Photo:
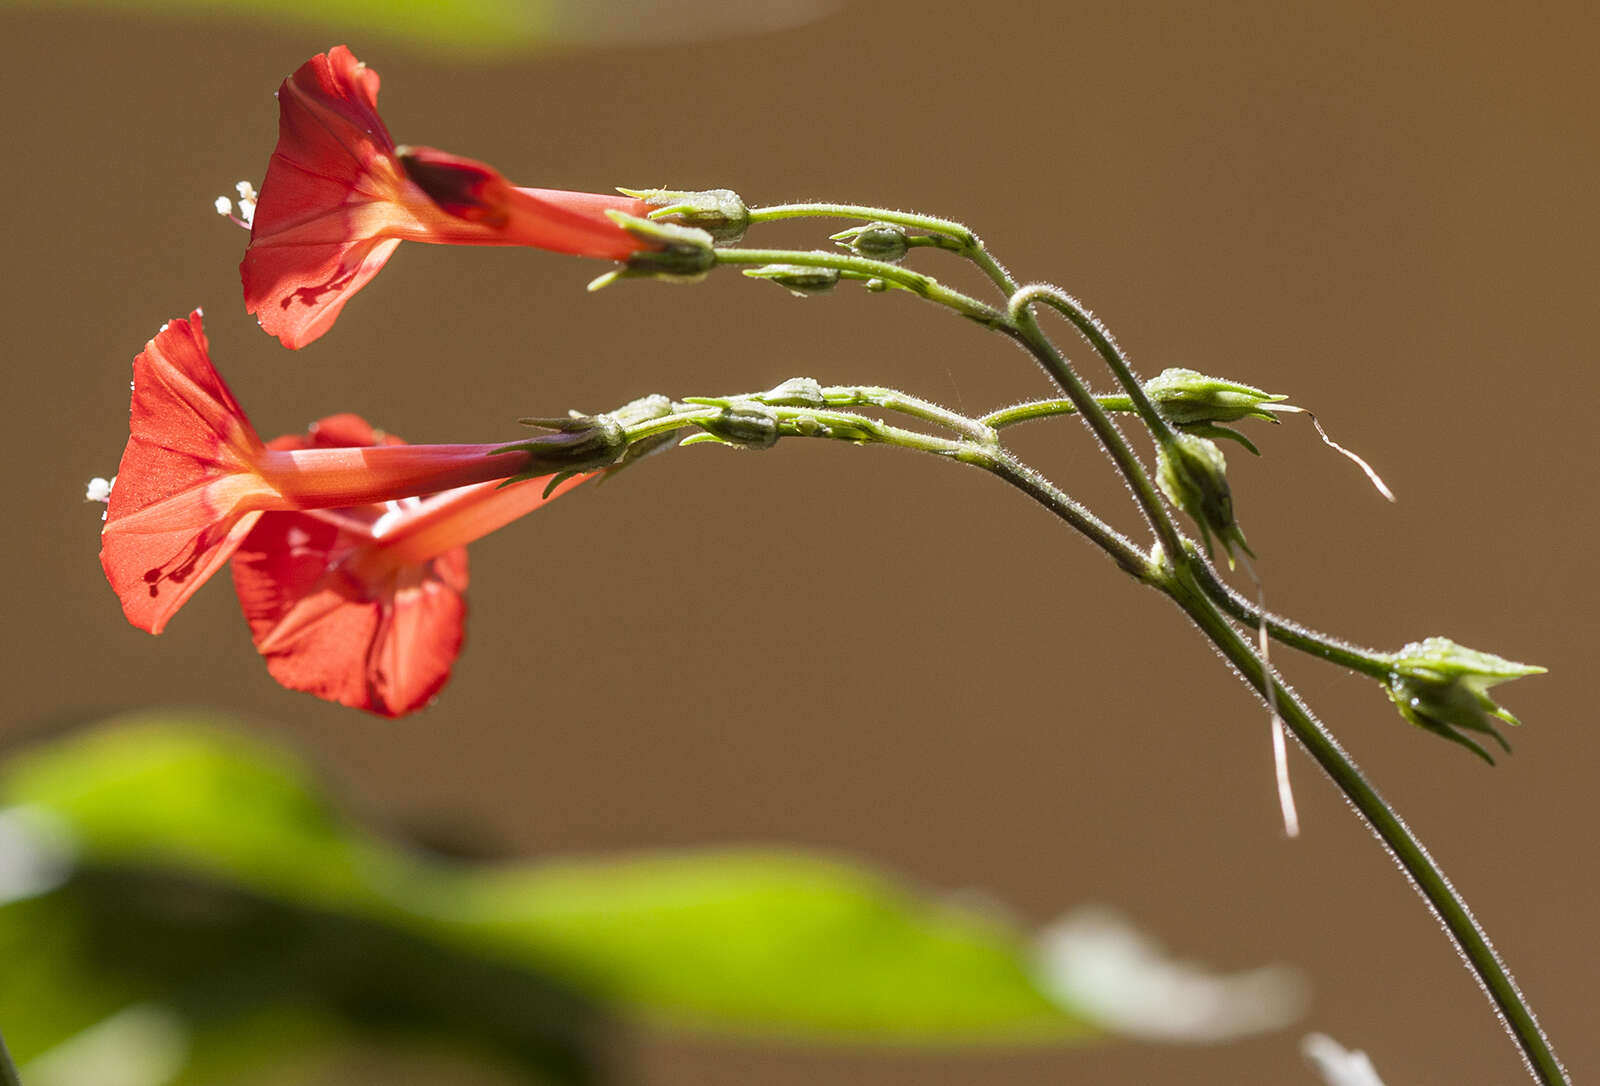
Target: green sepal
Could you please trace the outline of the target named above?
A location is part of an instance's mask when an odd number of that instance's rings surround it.
[[[658,221],[675,217],[682,225],[705,230],[717,244],[734,244],[741,240],[749,225],[748,208],[740,196],[731,190],[719,189],[692,191],[618,188],[618,192],[653,205],[648,218]]]
[[[842,276],[838,269],[786,264],[767,264],[743,270],[744,276],[770,281],[784,287],[797,296],[803,297],[827,293],[833,290]]]
[[[1491,686],[1520,677],[1544,673],[1546,668],[1514,662],[1497,656],[1463,647],[1443,637],[1433,637],[1408,644],[1390,657],[1390,672],[1384,689],[1405,720],[1443,738],[1467,747],[1491,765],[1495,762],[1486,749],[1463,731],[1489,736],[1508,754],[1511,747],[1495,726],[1496,720],[1517,727],[1521,722],[1486,693]]]
[[[852,227],[830,235],[830,239],[850,250],[854,254],[865,258],[896,264],[907,255],[912,243],[905,229],[895,224],[884,222],[873,222],[868,224]]]
[[[1214,440],[1225,438],[1237,442],[1253,455],[1260,456],[1259,448],[1245,435],[1231,428],[1209,423],[1184,424],[1181,428],[1186,432]]]
[[[552,476],[544,489],[543,498],[548,500],[557,487],[565,481],[579,474],[578,472],[572,471],[563,471]]]
[[[1248,417],[1278,423],[1270,405],[1282,403],[1288,398],[1284,395],[1270,394],[1252,386],[1206,375],[1186,368],[1170,368],[1143,383],[1143,390],[1164,417],[1175,426],[1235,421]]]
[[[529,419],[526,424],[553,431],[495,448],[492,453],[524,452],[530,455],[529,463],[522,471],[507,479],[507,483],[559,473],[573,474],[609,467],[625,455],[629,447],[629,438],[623,426],[609,413],[590,416],[578,415],[565,419]]]
[[[1212,533],[1220,539],[1231,569],[1235,562],[1233,550],[1235,544],[1248,555],[1254,556],[1234,515],[1231,493],[1227,480],[1225,457],[1214,442],[1204,437],[1180,431],[1158,451],[1157,484],[1173,504],[1191,517],[1199,528],[1208,557],[1213,554]]]
[[[598,277],[587,286],[590,291],[598,290],[621,278],[650,277],[682,282],[692,282],[704,277],[716,264],[713,236],[706,230],[634,216],[617,210],[609,210],[605,213],[610,220],[648,246],[630,255],[621,267]]]

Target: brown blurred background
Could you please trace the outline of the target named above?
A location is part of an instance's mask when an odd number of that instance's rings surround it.
[[[300,61],[338,40],[319,30],[0,12],[7,151],[1,161],[8,406],[3,748],[130,708],[179,703],[231,711],[314,761],[359,814],[378,824],[516,857],[732,842],[786,842],[851,855],[935,889],[980,891],[1034,926],[1085,900],[1118,905],[1174,950],[1229,969],[1282,960],[1304,968],[1317,992],[1307,1025],[1368,1051],[1390,1084],[1516,1082],[1517,1055],[1420,901],[1303,755],[1292,756],[1306,832],[1282,839],[1264,714],[1179,615],[994,480],[910,454],[799,443],[761,455],[684,449],[476,545],[469,646],[437,707],[393,724],[279,690],[258,662],[225,581],[201,593],[160,639],[127,627],[96,566],[98,508],[79,503],[85,479],[113,472],[124,439],[129,361],[162,321],[203,305],[217,363],[264,435],[351,409],[416,442],[515,438],[515,415],[613,407],[637,395],[742,392],[797,375],[899,386],[974,412],[1048,392],[1043,376],[999,339],[913,300],[847,291],[807,301],[727,273],[689,289],[639,282],[584,295],[595,266],[540,253],[406,246],[325,339],[286,354],[243,313],[234,271],[245,237],[212,214],[211,198],[263,173],[276,131],[271,91]],[[1593,727],[1595,302],[1600,273],[1600,159],[1590,7],[1468,4],[974,5],[882,0],[785,32],[721,42],[471,63],[387,41],[348,41],[384,77],[383,110],[397,138],[472,154],[530,186],[732,186],[753,202],[843,198],[965,218],[1021,276],[1060,281],[1108,321],[1146,375],[1178,363],[1288,392],[1380,468],[1401,499],[1390,508],[1299,419],[1262,436],[1263,460],[1230,452],[1236,498],[1274,608],[1382,649],[1435,633],[1551,669],[1505,694],[1526,725],[1497,769],[1403,724],[1374,686],[1283,650],[1277,657],[1473,902],[1577,1078],[1599,1062],[1594,831],[1600,740]],[[640,1026],[626,1031],[622,1065],[642,1084],[1312,1082],[1293,1031],[1235,1045],[907,1052],[681,1035]],[[1131,529],[1128,499],[1083,433],[1065,422],[1017,435],[1026,455]],[[818,222],[765,235],[808,246],[827,233]]]

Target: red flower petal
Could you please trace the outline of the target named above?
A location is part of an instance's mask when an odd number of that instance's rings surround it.
[[[408,176],[393,140],[376,111],[379,78],[341,45],[308,61],[281,85],[279,139],[256,202],[250,244],[240,266],[247,311],[256,314],[263,328],[291,349],[306,345],[328,330],[349,298],[376,274],[401,240],[462,244],[522,245],[618,261],[645,246],[610,221],[604,211],[615,209],[642,216],[649,210],[643,201],[620,196],[515,188],[489,166],[424,148],[407,149],[418,181]]]
[[[267,513],[236,552],[232,564],[235,586],[254,640],[273,677],[285,687],[394,718],[423,707],[446,684],[463,640],[468,570],[466,548],[457,548],[421,565],[406,567],[375,579],[361,580],[349,572],[342,560],[373,543],[369,535],[302,513]]]
[[[394,143],[377,112],[378,74],[358,62],[346,47],[339,46],[302,64],[279,88],[280,133],[254,213],[251,243],[240,266],[247,311],[258,315],[263,328],[295,348],[319,337],[335,320],[345,301],[380,269],[399,241],[382,235],[382,214],[402,180],[393,160]]]
[[[484,233],[472,243],[527,246],[561,253],[622,261],[649,245],[632,236],[604,214],[609,209],[644,218],[650,210],[646,201],[624,196],[519,188],[511,185],[499,172],[481,162],[428,147],[407,147],[398,152],[398,161],[408,177],[443,212],[464,222],[484,227]]]
[[[360,416],[352,413],[343,413],[318,420],[312,423],[305,434],[284,435],[268,443],[271,450],[285,450],[315,448],[369,447],[379,445],[405,445],[404,440],[376,429]]]
[[[248,312],[256,314],[261,327],[289,349],[299,349],[329,331],[349,299],[379,272],[401,240],[366,238],[328,242],[300,242],[291,248],[250,246],[240,267]]]
[[[258,202],[254,222],[263,232],[270,234],[305,221],[363,188],[374,198],[383,198],[386,190],[372,187],[374,166],[380,169],[391,159],[395,144],[377,111],[379,75],[359,62],[345,46],[336,46],[325,54],[314,56],[283,82],[279,90],[280,136],[267,177],[268,184],[276,171],[285,173],[291,193],[280,193],[275,201],[264,207]]]
[[[101,564],[131,623],[158,634],[175,611],[219,568],[255,521],[250,500],[273,492],[253,468],[264,447],[229,390],[211,365],[199,310],[188,319],[169,322],[135,359],[129,440],[121,460],[102,533]]]
[[[234,555],[232,570],[236,589],[255,644],[273,677],[284,687],[395,718],[425,706],[446,683],[463,641],[468,568],[466,547],[458,547],[429,561],[397,569],[352,560],[378,546],[369,528],[389,507],[369,505],[318,516],[286,511],[265,514]],[[400,438],[376,430],[356,414],[340,414],[314,422],[306,434],[288,435],[269,443],[274,450],[405,444]]]
[[[221,565],[265,510],[296,511],[391,501],[488,482],[489,487],[527,467],[526,453],[495,453],[495,445],[410,445],[376,433],[361,419],[348,415],[325,419],[307,438],[282,440],[265,447],[211,363],[198,312],[166,325],[135,360],[129,439],[109,501],[102,537],[101,564],[131,623],[155,634]]]
[[[264,513],[232,558],[235,586],[255,644],[275,678],[286,687],[387,716],[401,716],[424,706],[445,685],[462,644],[468,576],[466,544],[528,513],[593,476],[589,473],[565,480],[546,495],[547,478],[525,480],[506,486],[484,481],[427,497],[318,512],[272,511]],[[271,448],[282,450],[404,443],[375,431],[356,415],[340,415],[319,421],[308,434],[276,439]]]

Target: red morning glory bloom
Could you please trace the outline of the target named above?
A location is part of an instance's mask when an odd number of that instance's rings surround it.
[[[512,477],[529,466],[532,457],[526,452],[495,453],[496,445],[403,446],[372,443],[372,447],[272,448],[265,446],[211,363],[198,310],[190,318],[165,324],[134,362],[129,437],[109,499],[102,535],[101,563],[130,623],[157,634],[174,613],[230,556],[263,512],[364,505]]]
[[[285,687],[393,718],[423,707],[446,683],[462,643],[468,569],[466,544],[530,512],[589,477],[583,474],[564,481],[546,496],[547,476],[501,486],[491,482],[463,487],[430,497],[323,512],[263,514],[231,558],[236,589],[256,646],[273,677]],[[373,444],[377,436],[362,419],[348,415],[322,420],[307,437],[284,438],[272,443],[274,450]]]
[[[247,310],[288,348],[300,348],[326,332],[350,297],[375,275],[402,240],[442,243],[527,246],[618,261],[649,247],[606,217],[608,209],[643,217],[649,209],[645,201],[621,196],[514,187],[489,166],[425,147],[398,148],[376,110],[379,76],[340,45],[302,65],[279,89],[280,134],[255,206],[250,243],[240,268]]]

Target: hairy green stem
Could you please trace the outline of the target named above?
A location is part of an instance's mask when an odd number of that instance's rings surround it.
[[[1016,292],[1010,300],[1009,309],[1013,319],[1028,312],[1034,303],[1043,303],[1063,314],[1095,349],[1125,389],[1141,419],[1159,442],[1164,445],[1171,442],[1175,436],[1171,426],[1149,398],[1108,329],[1079,302],[1060,288],[1047,284],[1033,284]]]
[[[749,222],[755,223],[805,217],[841,218],[867,222],[880,221],[916,230],[922,230],[946,238],[955,243],[955,250],[973,261],[1002,292],[1009,296],[1017,290],[1017,284],[1006,269],[995,259],[977,235],[963,224],[952,220],[862,205],[819,203],[793,203],[750,209]]]
[[[1076,414],[1078,410],[1071,400],[1063,399],[1051,399],[1025,402],[1006,407],[980,417],[978,421],[996,430],[1004,429],[1025,422]],[[1094,398],[1106,412],[1134,412],[1134,407],[1131,398],[1123,394],[1094,395]]]
[[[1031,307],[1038,302],[1051,305],[1069,316],[1126,385],[1135,408],[1161,442],[1174,440],[1171,427],[1150,402],[1109,335],[1096,319],[1058,288],[1040,284],[1013,292],[1004,313],[929,276],[885,262],[818,250],[811,251],[728,247],[715,250],[718,264],[758,266],[771,264],[832,269],[855,277],[877,279],[903,288],[1012,337],[1034,356],[1081,414],[1127,481],[1155,535],[1169,554],[1182,555],[1181,534],[1137,455],[1035,319]],[[780,205],[759,210],[766,218],[808,214],[834,214],[871,210],[848,205]],[[964,226],[940,220],[945,229],[969,232]],[[1000,268],[999,275],[1009,282],[1009,276]],[[903,219],[922,217],[896,214]]]
[[[1077,530],[1110,555],[1120,568],[1142,583],[1156,584],[1164,574],[1149,556],[1128,538],[1106,524],[1036,471],[1002,450],[980,466],[1025,494]]]
[[[931,402],[900,391],[879,386],[821,386],[815,390],[823,403],[833,407],[869,406],[891,411],[942,426],[987,446],[997,446],[1000,438],[993,427]],[[792,397],[774,395],[776,390],[747,397],[758,402],[771,405],[794,405]]]
[[[1200,587],[1211,601],[1235,619],[1252,627],[1265,623],[1268,633],[1277,641],[1300,651],[1384,682],[1388,679],[1394,664],[1390,654],[1362,648],[1264,611],[1255,603],[1224,582],[1215,570],[1196,553],[1191,552],[1189,567]]]
[[[964,245],[974,244],[976,238],[966,226],[953,220],[889,209],[850,204],[824,203],[790,203],[749,209],[748,217],[751,224],[805,217],[843,218],[868,222],[879,221],[936,234],[947,237]]]
[[[873,386],[818,386],[809,382],[788,382],[765,392],[722,397],[692,398],[655,417],[632,421],[624,430],[629,445],[686,429],[699,429],[713,434],[725,410],[758,407],[770,413],[784,437],[808,437],[887,445],[933,454],[983,469],[1019,489],[1106,551],[1118,566],[1141,582],[1154,583],[1165,575],[1139,547],[1033,469],[999,446],[995,433],[980,422],[896,390]],[[906,429],[838,407],[872,406],[944,425],[963,436],[953,439]],[[828,406],[796,405],[796,400],[813,396]]]
[[[1229,619],[1265,623],[1269,632],[1289,645],[1374,677],[1387,674],[1380,657],[1267,615],[1227,587],[1183,537],[1140,460],[1106,412],[1123,406],[1094,397],[1035,319],[1031,306],[1045,303],[1064,315],[1094,348],[1126,390],[1128,403],[1161,445],[1174,441],[1177,435],[1146,394],[1111,335],[1087,309],[1059,288],[1042,284],[1015,289],[1006,273],[963,226],[931,219],[957,240],[1009,295],[1005,313],[921,275],[887,263],[827,253],[778,250],[718,250],[719,263],[788,264],[835,269],[851,277],[879,279],[906,289],[1011,336],[1039,362],[1086,421],[1125,479],[1162,547],[1158,563],[1002,449],[901,431],[882,441],[938,453],[985,469],[1024,492],[1106,550],[1123,570],[1170,596],[1269,703],[1395,859],[1453,941],[1495,1007],[1535,1080],[1553,1086],[1570,1081],[1525,1000],[1466,904],[1419,841],[1292,689],[1280,681]],[[815,215],[876,219],[932,230],[929,220],[848,205],[782,205],[758,211],[766,219]],[[1044,413],[1038,405],[1021,405],[971,422],[991,430]]]
[[[1203,576],[1220,586],[1220,580],[1190,547],[1180,552],[1191,560],[1157,567],[1121,536],[1111,540],[1105,532],[1086,529],[1079,509],[1058,504],[1054,488],[1014,460],[998,460],[989,470],[1017,487],[1106,550],[1130,574],[1170,596],[1257,691],[1275,705],[1285,723],[1394,858],[1452,940],[1496,1009],[1534,1079],[1549,1086],[1569,1083],[1566,1073],[1528,1004],[1471,911],[1424,846],[1292,688],[1273,675],[1248,640],[1231,623],[1203,585]],[[1357,657],[1346,665],[1368,674],[1368,658]],[[1318,644],[1335,644],[1318,636]]]
[[[1192,571],[1203,570],[1214,580],[1216,574],[1190,550],[1185,552],[1194,560],[1179,566],[1153,564],[1125,539],[1112,532],[1086,527],[1079,507],[1061,504],[1054,487],[1008,456],[997,458],[988,470],[1015,486],[1106,550],[1124,570],[1168,595],[1264,698],[1270,698],[1287,726],[1390,853],[1458,949],[1496,1009],[1534,1079],[1549,1086],[1563,1086],[1570,1081],[1530,1007],[1466,903],[1419,840],[1390,805],[1365,778],[1358,766],[1292,689],[1272,674],[1253,646],[1229,620]]]
[[[1365,648],[1310,628],[1264,610],[1224,581],[1212,565],[1191,547],[1186,549],[1191,570],[1207,596],[1233,618],[1251,627],[1257,627],[1264,622],[1270,636],[1284,645],[1383,682],[1388,681],[1393,665],[1392,654]],[[1075,414],[1077,409],[1069,399],[1023,402],[979,417],[977,422],[996,431],[1029,421]],[[1133,412],[1135,408],[1130,397],[1119,394],[1094,396],[1101,407],[1109,412]]]
[[[1024,343],[1058,382],[1080,412],[1090,419],[1090,408],[1100,421],[1090,423],[1124,474],[1157,531],[1173,572],[1156,585],[1167,592],[1263,696],[1278,707],[1281,717],[1397,861],[1462,954],[1497,1010],[1535,1079],[1551,1086],[1569,1081],[1530,1008],[1466,904],[1419,841],[1293,691],[1272,676],[1255,651],[1201,587],[1193,570],[1206,568],[1197,554],[1179,542],[1177,530],[1120,434],[1045,337],[1028,335],[1038,327],[1028,316],[1029,298],[1019,291],[1011,310]],[[1166,426],[1097,322],[1079,310],[1097,334],[1089,337],[1109,363],[1116,356],[1118,376],[1137,405],[1144,398],[1140,416]],[[1326,638],[1308,638],[1280,623],[1279,631],[1296,639],[1289,643],[1332,659],[1336,643]],[[1338,646],[1348,665],[1370,675],[1371,657],[1352,656],[1348,646]],[[1047,301],[1057,296],[1041,291],[1036,297]],[[1222,588],[1220,578],[1208,578]]]
[[[981,468],[1018,489],[1105,550],[1125,572],[1167,594],[1263,697],[1270,697],[1286,725],[1386,847],[1451,938],[1497,1009],[1535,1079],[1550,1086],[1568,1083],[1566,1074],[1525,999],[1465,902],[1418,839],[1291,687],[1277,678],[1211,595],[1220,581],[1189,547],[1166,552],[1178,556],[1176,561],[1154,562],[1139,548],[1005,450],[969,441],[922,434],[848,412],[766,405],[781,422],[791,426],[816,425],[789,434],[891,445],[931,453]],[[640,433],[692,427],[714,420],[722,409],[709,407],[679,411],[641,425]],[[1360,658],[1347,665],[1367,672]],[[742,397],[743,402],[759,402],[758,397]]]
[[[890,263],[830,252],[729,247],[714,250],[719,264],[762,266],[771,264],[832,269],[845,274],[892,283],[1012,337],[1033,355],[1080,413],[1126,479],[1154,533],[1169,554],[1181,555],[1180,533],[1144,467],[1124,437],[1032,315],[1031,305],[1042,302],[1058,308],[1072,300],[1055,287],[1039,286],[1024,288],[1011,295],[1006,313],[946,286],[932,277]],[[1163,442],[1173,440],[1173,432],[1140,387],[1106,331],[1085,310],[1070,307],[1063,312],[1080,314],[1092,342],[1121,379],[1132,384],[1129,395],[1143,419],[1148,409],[1152,432]],[[830,205],[790,205],[803,208],[818,208]],[[837,210],[851,205],[831,205]]]
[[[1294,690],[1271,675],[1251,645],[1197,585],[1174,578],[1166,591],[1264,698],[1270,689],[1282,719],[1394,858],[1456,946],[1501,1016],[1505,1028],[1521,1051],[1527,1069],[1537,1081],[1552,1086],[1569,1083],[1565,1070],[1517,985],[1467,905],[1429,853],[1387,801],[1374,789],[1329,731],[1313,715]]]
[[[1037,298],[1025,297],[1020,291],[1012,303],[1009,323],[1001,327],[1028,351],[1062,390],[1087,423],[1130,487],[1145,517],[1168,555],[1182,555],[1181,536],[1153,482],[1130,445],[1052,341],[1045,335],[1032,315],[1030,306]]]
[[[886,262],[821,250],[756,249],[729,247],[714,250],[718,264],[759,266],[773,264],[830,269],[859,278],[881,280],[951,309],[988,327],[998,327],[1006,322],[1006,317],[999,309],[946,286],[932,277]]]
[[[704,399],[700,402],[677,406],[669,413],[631,424],[624,431],[628,445],[685,429],[698,429],[716,436],[726,408],[759,406],[777,424],[781,436],[841,440],[859,444],[883,444],[929,453],[968,463],[984,464],[993,446],[968,439],[953,439],[898,427],[872,417],[835,409],[767,404],[758,394]]]

